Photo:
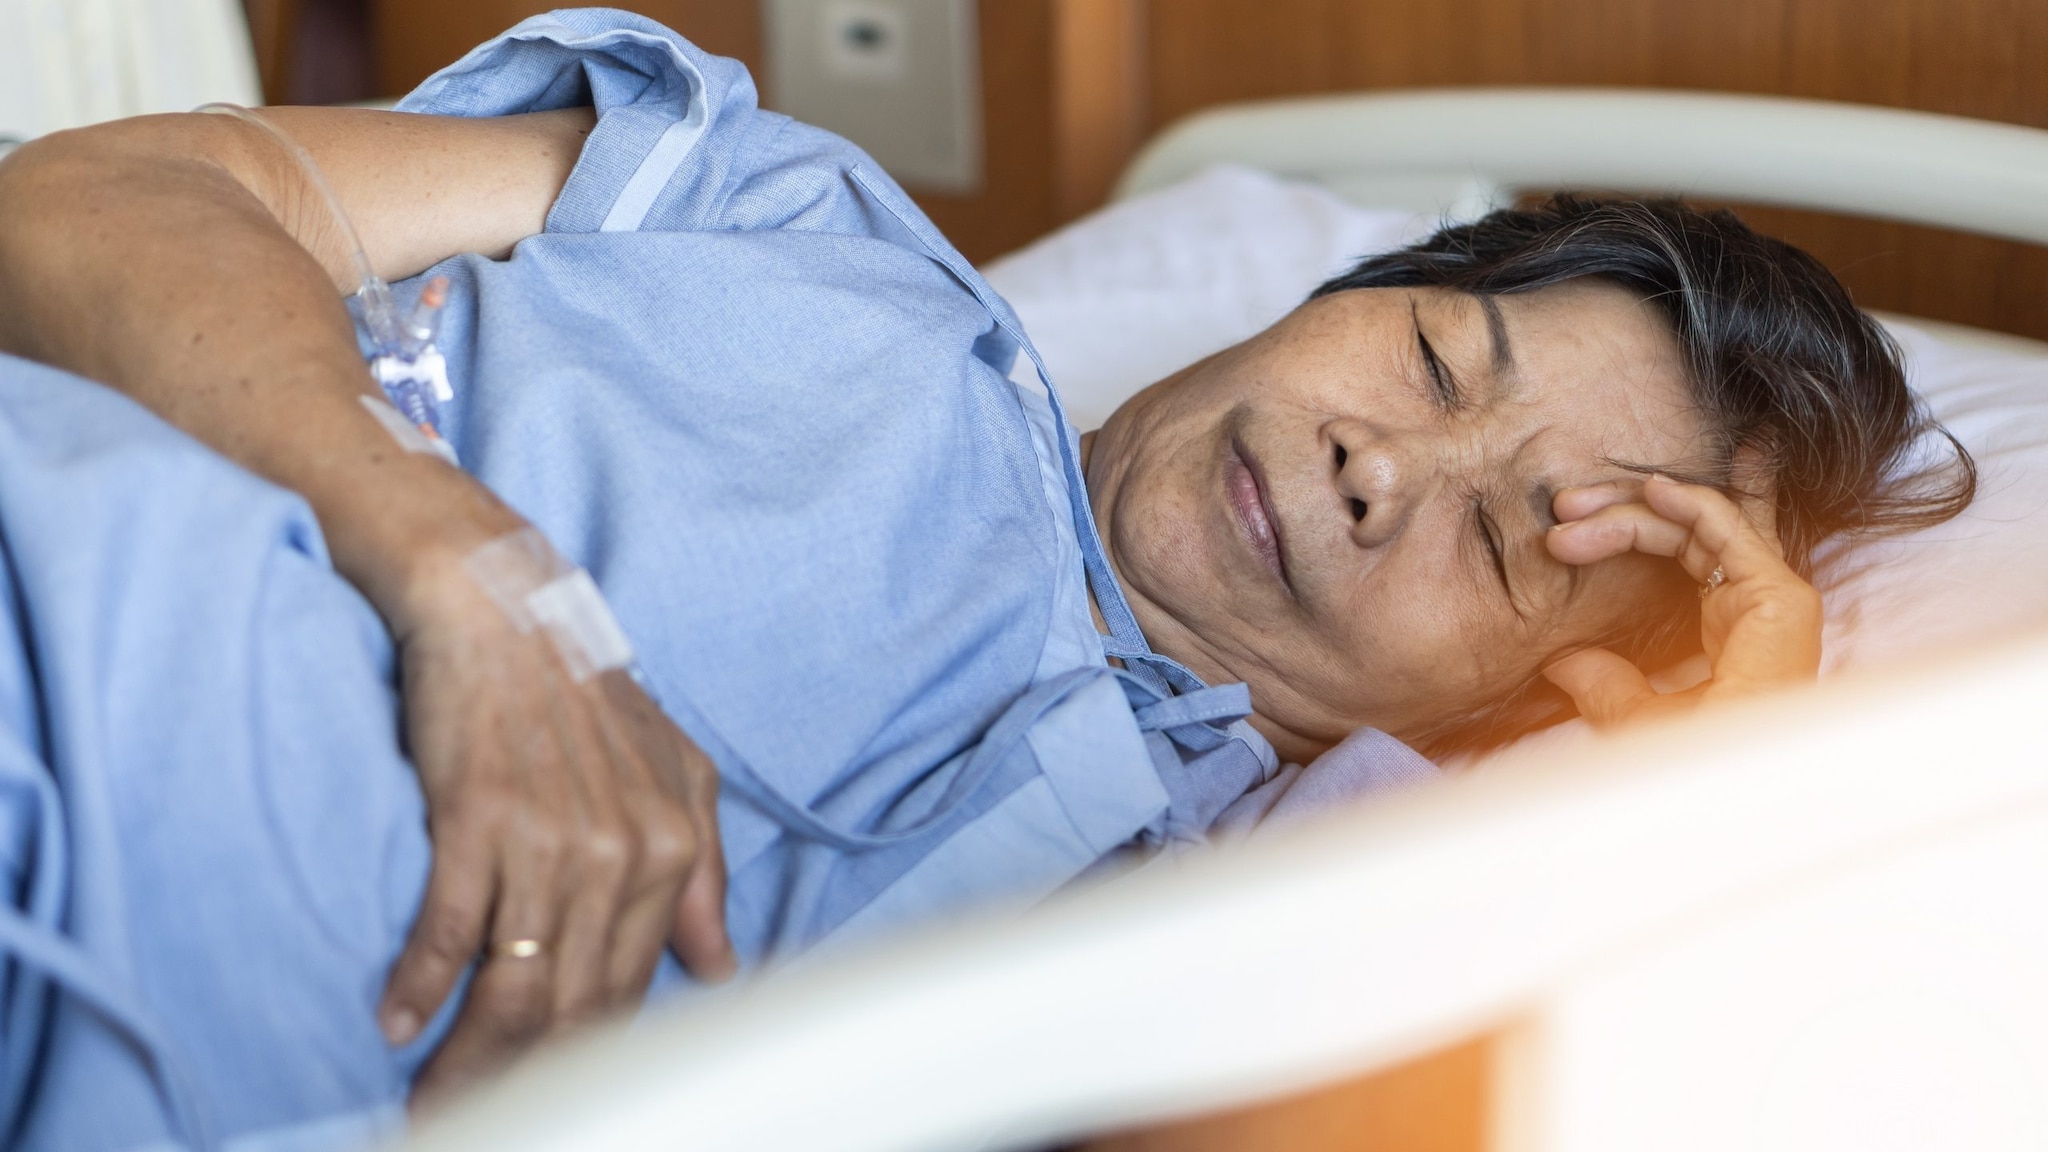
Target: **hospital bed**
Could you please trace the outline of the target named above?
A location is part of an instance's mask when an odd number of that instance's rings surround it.
[[[1569,733],[1516,746],[1450,779],[1277,836],[974,922],[825,957],[547,1054],[415,1133],[413,1148],[446,1149],[1022,1149],[1287,1096],[1485,1037],[1487,1148],[1515,1152],[2044,1147],[2048,1133],[2048,733],[2038,721],[2048,682],[2048,346],[1894,318],[1917,385],[1984,463],[1984,501],[1961,521],[1914,537],[1835,551],[1820,568],[1830,602],[1829,674],[1818,688],[1607,740]],[[1076,363],[1074,409],[1099,415],[1162,363],[1169,368],[1272,318],[1364,237],[1394,241],[1433,214],[1467,215],[1528,190],[1613,188],[1842,211],[2048,244],[2048,132],[1900,112],[1764,98],[1555,90],[1430,92],[1293,101],[1220,110],[1170,130],[1131,165],[1112,208],[992,272],[1059,365]],[[1078,365],[1119,345],[1127,352],[1092,377]]]

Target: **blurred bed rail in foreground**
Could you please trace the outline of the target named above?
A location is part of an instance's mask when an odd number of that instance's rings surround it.
[[[2039,640],[1966,663],[1820,689],[1612,741],[1587,755],[1506,765],[1311,828],[1294,837],[1083,895],[1014,922],[958,931],[766,982],[739,998],[601,1039],[535,1064],[419,1134],[416,1149],[913,1149],[1017,1147],[1278,1096],[1403,1061],[1473,1035],[1494,1033],[1492,1148],[1516,1152],[1927,1147],[2038,1147],[2048,1054],[2048,906],[2048,741],[2033,713],[2048,684],[2048,642]]]

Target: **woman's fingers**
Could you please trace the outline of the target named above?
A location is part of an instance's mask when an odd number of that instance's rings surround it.
[[[580,798],[591,814],[578,842],[578,874],[562,895],[569,904],[563,968],[556,976],[554,1029],[573,1027],[607,1010],[631,1008],[643,997],[662,948],[661,921],[653,919],[654,911],[680,889],[689,861],[677,858],[656,829],[663,819],[690,819],[673,814],[629,728],[611,715],[618,698],[601,682],[593,695],[606,706],[576,714],[588,743],[574,758]]]
[[[1591,516],[1603,509],[1616,504],[1639,501],[1643,481],[1637,477],[1592,485],[1562,489],[1555,494],[1552,501],[1552,511],[1560,522],[1572,522]]]
[[[1705,582],[1717,563],[1716,554],[1699,540],[1690,526],[1669,521],[1645,502],[1613,505],[1583,520],[1560,524],[1546,534],[1546,544],[1554,558],[1577,567],[1592,564],[1630,553],[1675,558],[1696,581]]]
[[[495,893],[495,871],[491,863],[490,837],[481,830],[452,819],[434,827],[435,851],[428,887],[406,944],[389,977],[379,1013],[380,1026],[389,1043],[398,1047],[411,1042],[437,1011],[482,947]]]
[[[1577,651],[1555,661],[1543,669],[1543,675],[1572,699],[1580,714],[1597,726],[1605,727],[1618,723],[1658,697],[1658,693],[1639,669],[1623,657],[1604,649],[1593,648]]]
[[[621,908],[611,926],[603,978],[613,1003],[622,1006],[643,998],[668,938],[675,906],[700,849],[695,814],[690,797],[680,796],[662,780],[662,769],[640,753],[645,743],[668,748],[666,721],[629,677],[623,674],[600,681],[599,689],[613,709],[601,714],[603,736],[616,761],[629,769],[641,799],[624,813],[631,849],[629,867],[621,877]],[[676,752],[691,750],[686,743]]]
[[[1641,486],[1641,502],[1613,503],[1580,520],[1561,523],[1548,533],[1546,542],[1553,556],[1566,564],[1583,565],[1631,552],[1676,558],[1695,580],[1705,584],[1718,567],[1728,581],[1791,575],[1774,544],[1767,542],[1733,502],[1714,490],[1653,476]]]
[[[611,953],[619,942],[618,925],[627,907],[636,851],[630,834],[615,817],[591,823],[567,856],[572,863],[564,868],[549,896],[560,906],[565,906],[556,952],[547,1031],[556,1031],[594,1019],[620,1001],[611,980]]]
[[[642,808],[650,863],[656,865],[665,899],[662,934],[692,976],[713,983],[732,977],[739,966],[725,927],[726,872],[716,814],[719,780],[715,764],[664,716],[629,678],[612,686],[622,693],[618,714],[627,737],[649,750],[664,803]]]
[[[731,978],[738,970],[738,961],[727,932],[724,915],[726,880],[725,865],[713,822],[696,866],[673,907],[671,942],[679,958],[695,978],[716,983]]]
[[[416,1097],[427,1101],[499,1069],[535,1044],[556,1022],[556,991],[570,943],[565,932],[563,899],[570,847],[556,826],[529,818],[517,819],[498,843],[502,891],[491,918],[491,939],[485,946],[458,1019],[415,1085]]]
[[[1690,530],[1689,554],[1702,552],[1711,565],[1697,577],[1703,581],[1718,566],[1729,581],[1792,575],[1774,541],[1768,542],[1755,524],[1732,499],[1715,489],[1682,483],[1656,475],[1644,484],[1643,493],[1647,505],[1662,517]]]
[[[1755,581],[1724,587],[1703,604],[1703,627],[1712,643],[1715,688],[1726,694],[1813,680],[1819,673],[1822,653],[1823,605],[1820,596],[1811,586],[1795,577],[1787,580]]]
[[[1812,679],[1820,667],[1822,608],[1818,593],[1785,563],[1781,546],[1756,517],[1760,507],[1769,524],[1767,497],[1747,498],[1743,507],[1718,490],[1654,476],[1641,483],[1635,500],[1614,499],[1615,487],[1587,495],[1576,489],[1558,493],[1555,510],[1561,515],[1583,511],[1581,518],[1562,522],[1548,534],[1546,545],[1556,559],[1572,565],[1592,564],[1628,553],[1672,557],[1705,589],[1700,609],[1701,640],[1714,669],[1709,683],[1687,693],[1659,696],[1638,670],[1613,653],[1590,649],[1556,661],[1544,674],[1574,698],[1582,714],[1597,724],[1610,724],[1627,717],[1687,710],[1703,699],[1732,696]]]
[[[679,883],[659,891],[647,892],[635,898],[619,918],[608,959],[607,980],[616,1002],[636,1001],[644,996],[669,938],[681,889]]]
[[[551,1021],[551,992],[558,960],[548,937],[506,935],[480,961],[469,987],[463,1015],[414,1083],[414,1104],[430,1106],[438,1099],[508,1065],[546,1033]],[[546,932],[536,924],[529,924],[525,931]],[[539,946],[530,950],[521,945],[530,940]]]

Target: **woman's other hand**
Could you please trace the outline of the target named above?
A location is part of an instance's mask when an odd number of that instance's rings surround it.
[[[1770,504],[1763,500],[1746,500],[1740,505],[1715,489],[1654,476],[1637,485],[1561,490],[1554,506],[1562,522],[1548,533],[1551,555],[1568,564],[1587,565],[1632,551],[1672,558],[1701,586],[1701,638],[1712,669],[1710,679],[1686,691],[1659,694],[1639,668],[1613,652],[1596,648],[1580,650],[1549,664],[1543,674],[1572,698],[1582,715],[1599,728],[1639,719],[1684,714],[1706,703],[1815,680],[1821,660],[1822,606],[1818,593],[1787,564],[1774,531]]]
[[[714,810],[718,777],[708,758],[665,716],[624,670],[575,681],[543,630],[521,634],[487,596],[455,570],[393,626],[400,643],[406,731],[427,801],[434,855],[431,877],[413,932],[389,979],[379,1018],[391,1042],[403,1044],[417,1035],[473,962],[478,966],[460,1017],[416,1085],[416,1100],[428,1100],[501,1066],[549,1035],[638,1004],[666,944],[699,979],[725,979],[736,964],[723,924],[725,876]]]

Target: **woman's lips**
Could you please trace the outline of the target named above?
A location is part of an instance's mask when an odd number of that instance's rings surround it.
[[[1267,566],[1281,586],[1292,596],[1293,590],[1287,575],[1275,516],[1271,508],[1266,485],[1257,461],[1239,445],[1234,445],[1226,470],[1226,482],[1231,506],[1252,550]]]

